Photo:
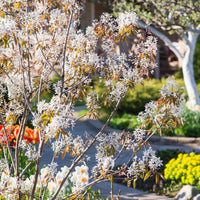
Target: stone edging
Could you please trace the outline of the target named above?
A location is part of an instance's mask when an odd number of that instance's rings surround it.
[[[159,144],[166,145],[166,144],[169,145],[175,145],[173,144],[180,145],[192,145],[190,146],[196,145],[200,146],[200,138],[188,137],[169,137],[161,136],[163,137],[158,136],[154,136],[149,140],[153,143],[157,143],[158,142]]]

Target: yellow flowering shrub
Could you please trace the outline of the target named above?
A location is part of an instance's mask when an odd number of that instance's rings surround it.
[[[186,154],[180,153],[177,158],[178,159],[171,159],[166,165],[164,171],[164,176],[166,180],[173,180],[179,183],[185,184],[196,185],[200,185],[200,155],[193,152],[189,153],[191,154]]]

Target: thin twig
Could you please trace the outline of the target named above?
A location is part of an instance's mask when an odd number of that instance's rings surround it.
[[[40,169],[40,164],[43,150],[44,144],[44,138],[42,138],[42,140],[40,142],[38,151],[39,153],[38,158],[36,162],[36,168],[34,178],[34,182],[33,187],[31,193],[31,199],[29,200],[33,200],[34,195],[38,179],[38,177]]]
[[[66,54],[67,44],[69,33],[69,32],[71,25],[74,11],[72,9],[70,15],[70,16],[67,29],[65,41],[64,45],[63,54],[62,69],[61,85],[61,88],[60,97],[62,96],[64,88],[64,82],[65,70],[65,66]],[[74,0],[72,4],[73,7],[75,3],[75,0]]]
[[[40,102],[41,94],[42,87],[42,83],[43,81],[41,77],[40,81],[38,93],[38,102]]]
[[[24,73],[22,73],[23,75],[23,80],[24,94],[26,103],[32,115],[34,115],[34,113],[31,107],[30,103],[28,99],[29,99],[26,93],[26,91],[25,78]]]
[[[86,76],[85,78],[78,83],[76,84],[72,87],[71,87],[64,91],[66,93],[74,89],[84,82],[90,77]]]
[[[30,167],[33,162],[34,161],[30,161],[28,164],[19,175],[19,178],[21,178],[29,167]]]
[[[17,136],[15,152],[15,158],[16,174],[14,175],[18,176],[19,174],[19,156],[18,158],[19,150],[19,143],[23,138],[25,130],[25,126],[27,115],[27,105],[26,107],[25,105],[22,119],[22,123],[20,124],[20,128],[19,132]]]
[[[30,61],[29,57],[30,55],[29,48],[28,49],[27,47],[27,52],[28,58],[27,56],[28,66],[28,74],[27,72],[28,76],[29,89],[32,94],[32,92],[33,90],[31,82],[31,74],[30,70],[31,72]],[[30,34],[29,36],[30,33],[27,29],[27,25],[26,28],[27,36],[28,44],[30,48]],[[29,14],[28,13],[28,9],[29,5],[28,4],[28,0],[26,2],[26,19]]]
[[[119,158],[124,148],[124,146],[122,146],[122,147],[118,154],[114,160],[115,161]]]
[[[8,135],[6,131],[5,124],[3,120],[1,113],[0,115],[0,120],[3,126],[3,130],[6,137],[7,146],[9,154],[11,159],[12,165],[14,169],[14,170],[16,174],[16,171],[14,159],[12,154],[11,149],[9,144]]]
[[[9,164],[8,159],[6,154],[6,150],[4,146],[3,147],[4,158],[5,158],[8,171],[9,175],[11,175],[10,167]]]

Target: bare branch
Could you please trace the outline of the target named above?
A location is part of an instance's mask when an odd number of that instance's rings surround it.
[[[61,85],[61,90],[60,95],[61,97],[64,89],[64,82],[65,68],[66,52],[67,46],[67,42],[68,38],[71,25],[73,16],[73,12],[75,11],[71,10],[70,17],[68,24],[67,30],[66,32],[66,36],[64,45],[63,54],[62,69]],[[75,0],[74,0],[72,4],[74,7],[75,1]]]
[[[39,153],[38,158],[36,162],[36,168],[35,172],[34,179],[33,187],[31,193],[31,200],[33,200],[36,187],[39,173],[40,169],[40,164],[43,150],[44,144],[44,137],[40,142],[38,150]]]
[[[0,115],[0,120],[3,126],[3,130],[6,137],[7,148],[8,148],[9,155],[11,159],[12,165],[14,169],[16,175],[16,169],[14,159],[12,154],[10,145],[9,144],[8,135],[5,127],[5,123],[1,114]]]
[[[29,98],[26,93],[25,79],[24,72],[23,75],[23,80],[24,94],[26,102],[27,105],[31,113],[34,115],[34,113],[31,107],[29,100]]]
[[[27,115],[27,107],[25,104],[24,109],[22,120],[20,127],[19,133],[18,133],[16,141],[15,156],[16,173],[16,176],[20,175],[19,174],[19,154],[18,156],[19,152],[19,143],[22,139],[23,140],[25,130],[25,126]]]
[[[29,167],[30,167],[33,162],[31,160],[26,167],[25,167],[21,173],[20,172],[19,178],[21,178]]]

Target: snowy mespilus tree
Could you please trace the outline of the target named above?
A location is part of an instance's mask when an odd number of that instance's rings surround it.
[[[108,14],[104,14],[99,21],[95,21],[92,26],[88,27],[85,34],[77,29],[81,8],[80,1],[72,0],[2,0],[0,4],[0,64],[1,68],[0,75],[0,161],[0,199],[69,199],[84,198],[88,187],[104,179],[112,180],[113,174],[118,172],[113,170],[116,161],[120,156],[123,149],[130,152],[130,157],[125,164],[128,180],[135,180],[141,176],[148,178],[162,163],[150,146],[146,145],[149,138],[163,127],[175,126],[181,123],[181,109],[180,104],[183,98],[179,93],[175,80],[169,78],[168,85],[161,89],[161,98],[157,101],[147,104],[144,112],[139,115],[141,125],[132,133],[105,133],[105,129],[110,121],[129,88],[143,82],[144,73],[153,69],[156,50],[156,39],[151,36],[141,40],[138,44],[138,55],[134,57],[115,54],[115,43],[130,34],[137,32],[136,22],[137,18],[135,13],[122,13],[115,19]],[[102,105],[98,101],[98,96],[92,88],[87,93],[87,88],[94,76],[99,76],[104,78],[107,89],[105,93],[106,101],[102,103],[115,105],[107,121],[97,133],[87,138],[73,135],[71,130],[77,125],[77,121],[73,116],[75,103],[79,100],[86,99],[89,110],[87,116],[98,117],[98,110]],[[89,170],[87,153],[90,149],[96,147],[96,163],[94,168]],[[69,156],[69,164],[59,169],[54,159],[60,154]],[[52,161],[41,167],[45,148],[50,148],[53,152]],[[44,101],[42,94],[53,88],[54,94],[49,101]],[[97,43],[100,45],[103,53],[99,55],[96,51]],[[52,73],[59,79],[55,84],[51,82]],[[132,68],[128,67],[130,60],[136,65]],[[143,154],[137,158],[137,152],[143,149]],[[28,123],[30,119],[33,127],[28,127]]]
[[[193,109],[195,105],[200,105],[200,100],[199,95],[195,81],[194,77],[193,62],[194,53],[197,40],[200,33],[200,2],[191,0],[178,0],[174,1],[168,0],[129,0],[131,1],[119,0],[114,9],[116,13],[124,10],[129,11],[133,11],[137,13],[139,19],[137,25],[142,28],[150,30],[154,34],[162,40],[173,52],[177,57],[182,67],[183,71],[184,80],[189,99],[188,106]],[[178,34],[181,40],[185,42],[186,46],[186,50],[183,56],[181,53],[181,47],[177,46],[177,43],[172,42],[170,38],[167,35],[163,34],[163,31],[167,32],[170,34],[174,33]]]

